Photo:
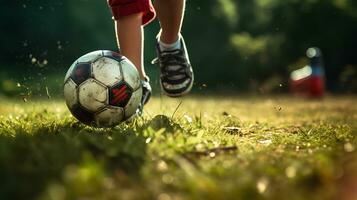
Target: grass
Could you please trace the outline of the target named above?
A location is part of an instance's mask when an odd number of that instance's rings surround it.
[[[88,127],[77,122],[70,114],[62,101],[29,101],[27,103],[0,98],[0,199],[155,199],[164,200],[187,199],[343,199],[357,199],[357,150],[357,111],[357,97],[352,96],[330,97],[316,101],[283,96],[263,97],[231,97],[221,96],[211,97],[202,96],[180,99],[154,98],[146,108],[147,113],[145,117],[129,123],[124,123],[112,129],[97,129]]]

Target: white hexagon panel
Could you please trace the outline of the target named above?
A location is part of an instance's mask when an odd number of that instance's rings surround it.
[[[139,88],[141,83],[139,74],[135,66],[130,60],[126,59],[124,59],[124,60],[120,62],[122,68],[123,76],[124,79],[126,83],[128,83],[131,88],[135,91]]]
[[[101,109],[105,107],[108,103],[108,91],[107,87],[102,84],[94,79],[91,78],[82,83],[79,87],[79,101],[82,106],[88,110],[94,112],[96,112]]]
[[[112,127],[119,124],[124,118],[124,109],[122,108],[109,106],[107,107],[101,111],[95,114],[95,122],[98,127]]]
[[[70,108],[71,108],[78,103],[77,88],[77,86],[72,79],[69,79],[65,82],[64,87],[64,95],[66,102],[67,106]]]
[[[119,62],[113,59],[105,57],[102,57],[94,62],[92,65],[92,72],[95,79],[108,86],[112,86],[122,80],[122,76],[121,74]]]
[[[129,118],[136,113],[136,111],[140,103],[142,96],[142,89],[141,87],[134,92],[133,92],[131,97],[124,109],[125,109],[125,118],[127,119]]]
[[[78,59],[77,58],[77,62],[92,62],[99,58],[103,56],[103,54],[101,50],[96,51],[92,52],[86,54],[82,56]]]

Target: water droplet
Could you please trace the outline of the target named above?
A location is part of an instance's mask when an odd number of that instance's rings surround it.
[[[294,178],[296,175],[296,168],[294,166],[290,166],[285,169],[285,173],[288,178]]]
[[[31,60],[31,63],[34,64],[37,62],[37,59],[33,57]]]
[[[171,196],[165,193],[161,193],[158,197],[158,200],[171,200],[172,199]]]
[[[347,152],[352,152],[356,149],[355,148],[352,144],[348,142],[349,143],[345,143],[344,146],[344,150]]]
[[[259,141],[259,143],[265,145],[265,146],[269,146],[272,142],[273,141],[269,139],[267,140],[263,140]]]
[[[168,167],[165,161],[162,160],[158,162],[157,166],[157,170],[163,172],[163,171],[167,171]]]
[[[184,115],[184,117],[188,123],[192,123],[193,121],[191,117],[187,115]]]
[[[260,178],[258,181],[256,186],[259,193],[264,193],[266,190],[268,186],[268,180],[265,178]]]
[[[166,174],[162,176],[162,182],[166,184],[171,184],[174,180],[173,176],[169,175],[170,174]]]

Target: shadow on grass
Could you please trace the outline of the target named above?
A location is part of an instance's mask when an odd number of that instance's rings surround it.
[[[102,180],[106,177],[110,177],[116,174],[127,174],[132,178],[139,177],[139,172],[145,161],[146,151],[145,137],[135,132],[136,126],[129,126],[124,124],[114,129],[96,129],[85,127],[76,123],[66,123],[62,125],[56,123],[52,126],[44,126],[37,129],[30,133],[24,133],[18,132],[13,136],[5,136],[0,134],[0,199],[32,199],[37,197],[42,194],[51,183],[63,183],[70,186],[79,187],[76,191],[88,190],[90,192],[91,188],[95,186],[97,182]]]

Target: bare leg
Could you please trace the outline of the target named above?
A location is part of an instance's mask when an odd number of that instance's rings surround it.
[[[122,54],[132,61],[136,67],[142,80],[146,77],[143,62],[143,36],[142,17],[142,13],[138,13],[120,18],[120,20],[116,21],[115,24],[117,39],[118,45],[120,49]]]
[[[161,27],[161,35],[160,40],[168,45],[177,41],[180,33],[183,19],[183,15],[185,7],[185,0],[155,0],[154,4]]]

